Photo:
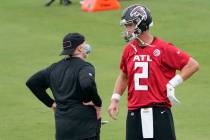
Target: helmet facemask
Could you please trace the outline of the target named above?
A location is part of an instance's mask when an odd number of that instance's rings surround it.
[[[132,40],[137,38],[142,32],[142,31],[139,27],[139,26],[142,21],[143,20],[138,18],[134,20],[126,21],[125,19],[121,20],[120,25],[124,27],[124,32],[122,33],[124,38],[126,41],[127,42],[131,41]],[[134,27],[131,27],[132,26]],[[134,29],[131,29],[132,28]]]

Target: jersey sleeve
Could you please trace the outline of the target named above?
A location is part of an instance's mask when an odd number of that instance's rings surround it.
[[[162,58],[163,63],[173,69],[180,70],[186,65],[189,60],[190,56],[186,53],[182,51],[178,48],[177,48],[171,44],[169,43],[164,49],[163,60]]]

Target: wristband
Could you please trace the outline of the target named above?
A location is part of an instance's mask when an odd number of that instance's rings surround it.
[[[116,93],[113,93],[111,99],[112,101],[113,99],[119,101],[121,97],[120,94]]]
[[[178,74],[172,78],[169,82],[169,84],[170,84],[174,87],[178,86],[179,85],[183,82],[183,78]]]

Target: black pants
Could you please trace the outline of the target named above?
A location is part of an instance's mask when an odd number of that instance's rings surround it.
[[[153,124],[154,134],[154,138],[148,139],[143,138],[142,130],[141,113],[141,109],[134,110],[130,111],[128,111],[126,125],[126,140],[176,140],[174,125],[172,114],[170,109],[166,108],[156,107],[152,107],[153,109]]]
[[[96,118],[96,112],[94,107],[90,106],[86,106],[79,104],[67,109],[59,108],[59,105],[57,108],[55,115],[56,136],[56,140],[99,140],[100,128],[101,122],[100,118],[98,121]]]
[[[100,134],[97,134],[97,136],[88,138],[82,139],[80,140],[100,140]]]

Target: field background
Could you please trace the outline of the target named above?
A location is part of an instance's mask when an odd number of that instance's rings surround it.
[[[121,100],[120,113],[117,121],[110,120],[107,111],[115,80],[119,72],[119,62],[122,50],[125,43],[121,38],[121,29],[119,22],[122,10],[91,13],[86,13],[80,10],[79,0],[72,0],[73,4],[68,7],[60,6],[58,0],[49,8],[44,7],[45,0],[1,0],[0,9],[0,140],[54,140],[54,120],[52,111],[39,102],[29,91],[24,84],[27,78],[35,72],[43,68],[60,59],[61,41],[64,35],[69,32],[80,32],[87,36],[87,40],[93,47],[93,51],[88,60],[95,65],[96,69],[97,84],[103,101],[103,119],[111,122],[102,127],[101,140],[124,140],[125,133],[126,101],[126,92]],[[177,88],[176,93],[177,97],[181,100],[182,104],[173,108],[177,137],[178,140],[210,140],[210,76],[210,17],[210,0],[121,0],[122,9],[131,4],[140,2],[147,5],[151,10],[154,22],[154,27],[150,30],[153,34],[173,43],[178,47],[192,55],[200,64],[200,71],[193,77],[181,86]]]

